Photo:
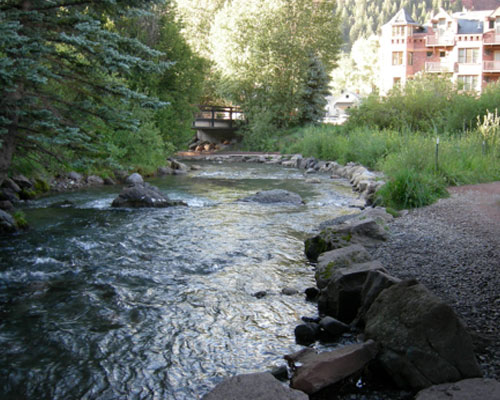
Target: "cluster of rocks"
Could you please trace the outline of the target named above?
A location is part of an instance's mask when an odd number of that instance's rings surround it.
[[[2,183],[0,189],[0,209],[7,211],[12,211],[14,208],[20,201],[33,199],[37,194],[45,192],[49,190],[48,184],[40,178],[32,179],[31,180],[22,175],[18,175],[11,178],[6,178]]]
[[[279,387],[279,382],[261,374],[253,374],[234,377],[223,382],[203,398],[212,400],[226,398],[248,399],[252,398],[273,399],[303,398],[301,391],[312,398],[339,383],[354,378],[354,382],[366,375],[380,375],[380,371],[394,385],[417,395],[418,400],[438,399],[436,393],[451,398],[470,398],[476,392],[486,399],[498,398],[500,384],[496,381],[481,379],[481,372],[474,353],[471,338],[464,324],[451,308],[415,279],[403,281],[389,274],[382,264],[372,256],[374,249],[388,238],[387,224],[394,218],[382,208],[368,208],[357,214],[335,219],[322,224],[320,233],[306,240],[306,255],[315,266],[316,288],[307,289],[308,300],[317,299],[319,318],[303,318],[304,322],[295,328],[296,342],[307,346],[317,341],[338,343],[334,350],[318,353],[310,347],[284,357],[291,372],[290,391],[276,392],[270,397],[255,397],[255,390],[265,387]],[[235,397],[223,397],[231,393],[240,393]]]
[[[112,207],[135,208],[144,208],[148,207],[153,208],[161,208],[181,205],[186,206],[185,202],[171,200],[160,191],[157,187],[149,184],[144,181],[141,175],[137,173],[134,173],[127,177],[125,181],[129,186],[124,187],[118,196],[112,201]]]
[[[349,163],[344,166],[334,161],[326,161],[318,160],[312,157],[306,158],[299,154],[293,155],[284,155],[277,153],[258,154],[250,153],[240,153],[222,154],[208,154],[200,155],[195,157],[191,156],[188,158],[206,161],[225,162],[237,162],[260,163],[272,165],[279,165],[301,169],[307,174],[324,173],[330,174],[332,178],[341,178],[349,180],[354,191],[358,192],[365,205],[369,205],[373,204],[377,190],[385,184],[383,174],[373,172],[358,164],[353,163]]]
[[[230,140],[225,140],[220,143],[211,142],[206,140],[200,140],[195,136],[188,146],[188,150],[200,153],[211,153],[217,151],[226,149],[235,144],[237,140],[228,141]]]

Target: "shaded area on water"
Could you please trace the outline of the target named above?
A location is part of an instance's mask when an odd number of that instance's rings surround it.
[[[256,371],[282,363],[282,355],[301,348],[294,343],[293,330],[301,315],[315,315],[315,305],[305,303],[303,295],[285,296],[280,293],[283,287],[295,287],[301,291],[314,283],[312,273],[303,256],[303,239],[323,220],[353,211],[347,207],[352,198],[350,188],[336,185],[324,175],[321,185],[306,183],[303,175],[297,170],[271,166],[238,164],[226,165],[204,164],[203,170],[181,177],[168,177],[151,181],[171,198],[186,201],[190,206],[164,209],[111,210],[110,203],[120,190],[117,186],[56,195],[33,202],[25,211],[33,226],[31,231],[12,238],[0,238],[0,344],[4,350],[0,355],[0,394],[2,398],[107,399],[120,397],[194,399],[227,375]],[[259,190],[285,188],[300,194],[307,203],[303,206],[250,204],[235,201]],[[71,200],[73,207],[55,208],[50,206],[63,200]],[[260,290],[267,290],[270,294],[261,300],[251,295]]]

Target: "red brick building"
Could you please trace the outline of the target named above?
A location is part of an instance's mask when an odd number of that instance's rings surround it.
[[[498,80],[500,76],[500,7],[495,10],[458,12],[451,15],[442,9],[424,25],[418,24],[403,10],[399,11],[389,22],[382,27],[381,44],[381,92],[385,93],[396,84],[403,84],[419,73],[439,74],[463,85],[464,89],[480,92],[487,84]]]

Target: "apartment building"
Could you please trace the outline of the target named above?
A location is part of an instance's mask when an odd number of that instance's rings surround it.
[[[500,76],[500,7],[495,10],[483,11],[463,11],[451,15],[442,9],[424,25],[418,24],[404,10],[400,10],[382,29],[380,42],[381,48],[381,93],[387,93],[395,84],[403,84],[417,74],[422,73],[440,74],[462,84],[464,89],[480,92],[488,83],[497,81]]]

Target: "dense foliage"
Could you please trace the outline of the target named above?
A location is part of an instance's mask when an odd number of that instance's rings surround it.
[[[161,163],[186,131],[192,111],[186,104],[194,102],[200,91],[202,62],[194,56],[180,34],[180,27],[173,16],[173,7],[162,0],[139,1],[135,0],[70,1],[66,0],[42,1],[12,1],[2,1],[0,8],[0,131],[2,143],[0,150],[0,180],[3,180],[11,165],[18,171],[65,166],[84,171],[101,171],[112,168],[152,168]],[[151,28],[154,20],[155,34],[138,29],[141,21],[148,20]]]

